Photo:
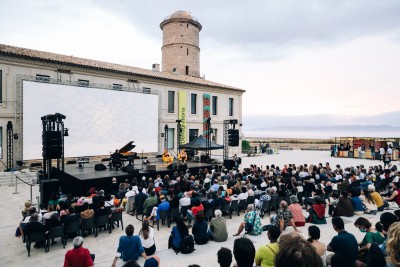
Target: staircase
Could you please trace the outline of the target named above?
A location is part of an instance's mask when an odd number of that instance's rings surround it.
[[[19,177],[22,180],[30,184],[32,184],[32,180],[37,181],[37,174],[36,172],[32,172],[27,169],[28,170],[22,170],[11,172],[3,172],[5,171],[0,172],[0,186],[10,186],[15,184],[15,179],[16,181],[15,175]],[[20,181],[18,181],[18,184],[23,183]]]

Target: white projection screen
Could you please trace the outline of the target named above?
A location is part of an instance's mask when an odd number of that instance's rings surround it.
[[[69,136],[64,138],[65,157],[72,157],[102,155],[106,155],[122,147],[130,141],[134,141],[136,147],[131,151],[138,152],[158,152],[158,95],[147,94],[92,88],[30,82],[23,81],[23,126],[24,130],[23,143],[23,160],[42,158],[42,124],[41,117],[50,114],[60,113],[66,116],[64,127],[69,129]]]

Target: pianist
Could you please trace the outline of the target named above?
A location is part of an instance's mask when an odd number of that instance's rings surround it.
[[[114,168],[115,166],[116,170],[117,172],[118,170],[121,166],[121,159],[122,155],[119,153],[118,148],[111,156],[111,161]]]

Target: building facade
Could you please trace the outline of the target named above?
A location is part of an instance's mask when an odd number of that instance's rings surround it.
[[[218,143],[223,144],[223,120],[237,119],[239,123],[237,127],[241,132],[242,112],[242,96],[245,91],[241,89],[205,80],[199,77],[199,59],[196,63],[191,60],[184,62],[182,66],[189,64],[189,74],[181,73],[182,68],[179,68],[179,72],[153,70],[120,65],[92,60],[5,45],[0,44],[0,158],[3,162],[7,162],[7,124],[10,120],[13,124],[13,131],[18,134],[18,139],[13,139],[13,166],[17,160],[23,160],[23,140],[25,133],[23,127],[23,82],[28,81],[42,83],[49,83],[76,86],[83,86],[112,90],[122,90],[134,93],[159,94],[158,152],[162,152],[166,144],[171,149],[177,149],[177,125],[176,120],[182,120],[182,131],[181,143],[187,143],[203,133],[206,114],[210,116],[213,130],[212,140]],[[177,65],[170,59],[172,65],[164,64],[165,57],[163,52],[163,68],[170,69],[170,66]],[[240,148],[232,148],[232,153],[238,153]],[[166,125],[168,129],[168,141],[165,138]],[[189,45],[191,49],[196,50],[196,45]],[[164,34],[166,28],[169,23],[164,26]],[[166,49],[164,40],[163,51]],[[0,170],[5,168],[1,165]],[[201,26],[196,29],[201,30]]]

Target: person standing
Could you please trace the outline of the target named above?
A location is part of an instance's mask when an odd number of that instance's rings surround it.
[[[340,217],[332,217],[332,224],[334,229],[338,234],[332,239],[327,248],[327,250],[333,252],[338,255],[343,256],[347,261],[350,266],[355,267],[355,261],[357,260],[358,252],[358,243],[354,235],[345,231],[343,219]],[[329,260],[327,263],[329,264]]]
[[[94,266],[93,259],[88,249],[82,247],[83,243],[83,238],[80,236],[78,236],[73,239],[73,244],[74,248],[70,250],[65,254],[64,267],[90,267]]]

